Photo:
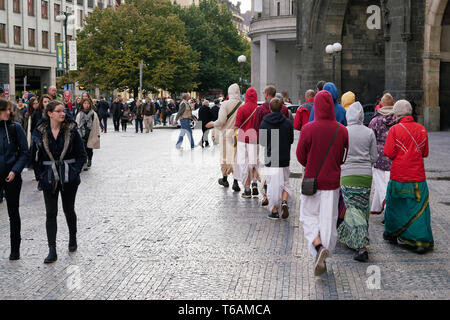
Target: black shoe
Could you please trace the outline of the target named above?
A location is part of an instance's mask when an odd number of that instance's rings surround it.
[[[19,252],[11,252],[10,257],[9,255],[9,260],[13,261],[18,260],[20,259],[20,255]]]
[[[279,220],[280,218],[279,214],[278,212],[274,213],[273,212],[271,213],[267,216],[268,219],[275,220]]]
[[[47,263],[52,263],[58,260],[57,259],[56,247],[49,247],[49,253],[47,257],[45,258],[44,263],[49,264]]]
[[[391,244],[398,244],[397,238],[390,235],[385,232],[383,234],[383,239],[387,241]]]
[[[242,190],[240,188],[237,180],[234,180],[232,189],[234,190],[232,191],[239,192]]]
[[[252,194],[253,196],[257,196],[259,195],[258,186],[257,188],[257,183],[252,183]]]
[[[76,238],[73,238],[69,240],[69,247],[68,245],[69,252],[75,252],[77,249],[77,243]]]
[[[289,210],[288,205],[286,201],[283,201],[281,206],[282,214],[282,219],[287,219],[289,216]]]
[[[252,198],[252,194],[250,190],[248,191],[244,191],[244,193],[242,193],[242,197],[248,199]]]
[[[268,197],[264,197],[264,198],[261,204],[263,207],[268,206],[269,202],[267,198]]]
[[[223,179],[224,178],[222,178],[218,180],[218,183],[226,188],[230,187],[229,186],[229,185],[228,181]]]
[[[92,160],[88,160],[87,165],[88,168],[90,168],[92,164]]]
[[[385,225],[385,219],[383,219],[381,223],[383,225]]]
[[[368,260],[368,254],[367,250],[363,250],[365,251],[361,251],[356,255],[354,256],[354,260],[361,262],[367,262]]]

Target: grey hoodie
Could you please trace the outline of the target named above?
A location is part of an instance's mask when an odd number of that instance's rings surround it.
[[[372,165],[377,161],[378,157],[376,138],[373,131],[363,125],[364,115],[363,106],[358,102],[351,105],[346,114],[346,118],[348,124],[347,128],[349,137],[349,149],[346,163],[342,167],[341,176],[360,175],[372,175]]]

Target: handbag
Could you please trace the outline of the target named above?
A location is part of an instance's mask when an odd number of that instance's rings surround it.
[[[324,157],[323,158],[319,168],[315,177],[313,178],[304,178],[302,182],[302,194],[307,196],[311,196],[317,193],[318,184],[317,183],[317,179],[321,170],[322,167],[329,152],[333,143],[334,143],[336,137],[339,130],[339,123],[338,123],[336,131],[330,144],[329,145]]]

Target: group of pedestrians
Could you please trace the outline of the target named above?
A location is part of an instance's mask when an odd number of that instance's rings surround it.
[[[88,93],[84,94],[80,108],[74,114],[56,93],[56,87],[51,87],[48,94],[43,94],[39,100],[35,95],[29,94],[16,104],[7,100],[0,89],[0,188],[5,190],[8,213],[10,220],[11,251],[9,260],[20,260],[21,228],[21,221],[19,211],[19,202],[22,183],[21,174],[25,167],[32,168],[39,189],[43,194],[46,211],[46,229],[49,249],[49,253],[43,262],[51,263],[57,260],[56,245],[58,198],[61,193],[63,208],[69,231],[69,252],[77,251],[77,219],[75,211],[75,201],[82,169],[87,170],[91,165],[93,150],[100,148],[100,123],[99,118],[94,110],[94,104]],[[17,112],[23,112],[21,117]]]
[[[295,195],[289,182],[290,170],[290,152],[294,139],[294,130],[300,131],[300,138],[297,145],[296,156],[304,171],[300,199],[300,218],[311,255],[315,258],[314,271],[316,277],[326,271],[326,259],[333,252],[338,241],[355,251],[354,260],[365,262],[369,259],[368,249],[370,244],[369,227],[370,215],[384,215],[383,223],[385,227],[383,238],[393,244],[400,242],[407,245],[418,253],[425,253],[434,246],[430,220],[429,195],[426,179],[423,159],[429,155],[427,129],[414,121],[411,103],[405,100],[394,101],[392,95],[386,93],[380,101],[380,105],[368,128],[364,124],[364,109],[353,92],[347,92],[340,99],[345,106],[340,105],[337,86],[330,82],[320,81],[315,90],[308,90],[305,95],[305,102],[297,111],[293,124],[289,119],[289,113],[282,99],[277,98],[276,90],[272,85],[264,89],[264,104],[258,106],[257,92],[252,88],[247,89],[244,102],[241,101],[239,85],[233,83],[228,90],[228,99],[221,104],[217,120],[205,124],[205,129],[216,128],[222,150],[220,160],[222,176],[218,181],[221,186],[229,188],[228,178],[232,173],[234,179],[232,189],[237,192],[241,191],[239,183],[244,187],[243,197],[248,199],[263,194],[262,206],[268,206],[268,219],[287,219],[289,215],[288,203]],[[264,154],[264,167],[259,159]],[[374,195],[371,202],[370,198],[372,190]]]

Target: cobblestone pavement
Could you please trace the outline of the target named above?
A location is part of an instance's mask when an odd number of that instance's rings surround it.
[[[259,199],[244,200],[240,195],[219,186],[216,181],[220,177],[218,147],[177,152],[175,145],[179,130],[167,129],[144,134],[109,132],[101,137],[102,149],[94,151],[93,168],[83,174],[77,200],[79,251],[68,254],[68,231],[60,204],[58,239],[58,261],[50,265],[42,264],[47,252],[44,203],[30,172],[25,170],[23,191],[21,196],[22,240],[21,261],[9,262],[9,225],[5,203],[0,205],[0,299],[300,299],[449,299],[449,253],[450,165],[450,133],[431,133],[431,157],[426,162],[431,192],[432,224],[436,245],[434,252],[419,256],[401,247],[389,245],[382,240],[382,217],[371,217],[370,233],[371,237],[370,262],[364,265],[353,260],[353,252],[339,244],[334,255],[328,261],[328,272],[318,279],[313,276],[312,259],[309,255],[299,220],[299,197],[290,202],[291,215],[287,221],[273,221],[266,219],[267,211],[259,206]],[[372,278],[378,269],[381,276],[380,289],[371,289]],[[291,172],[298,173],[300,168],[293,156]],[[291,180],[299,195],[300,178]],[[197,128],[195,135],[198,142],[201,132]]]

